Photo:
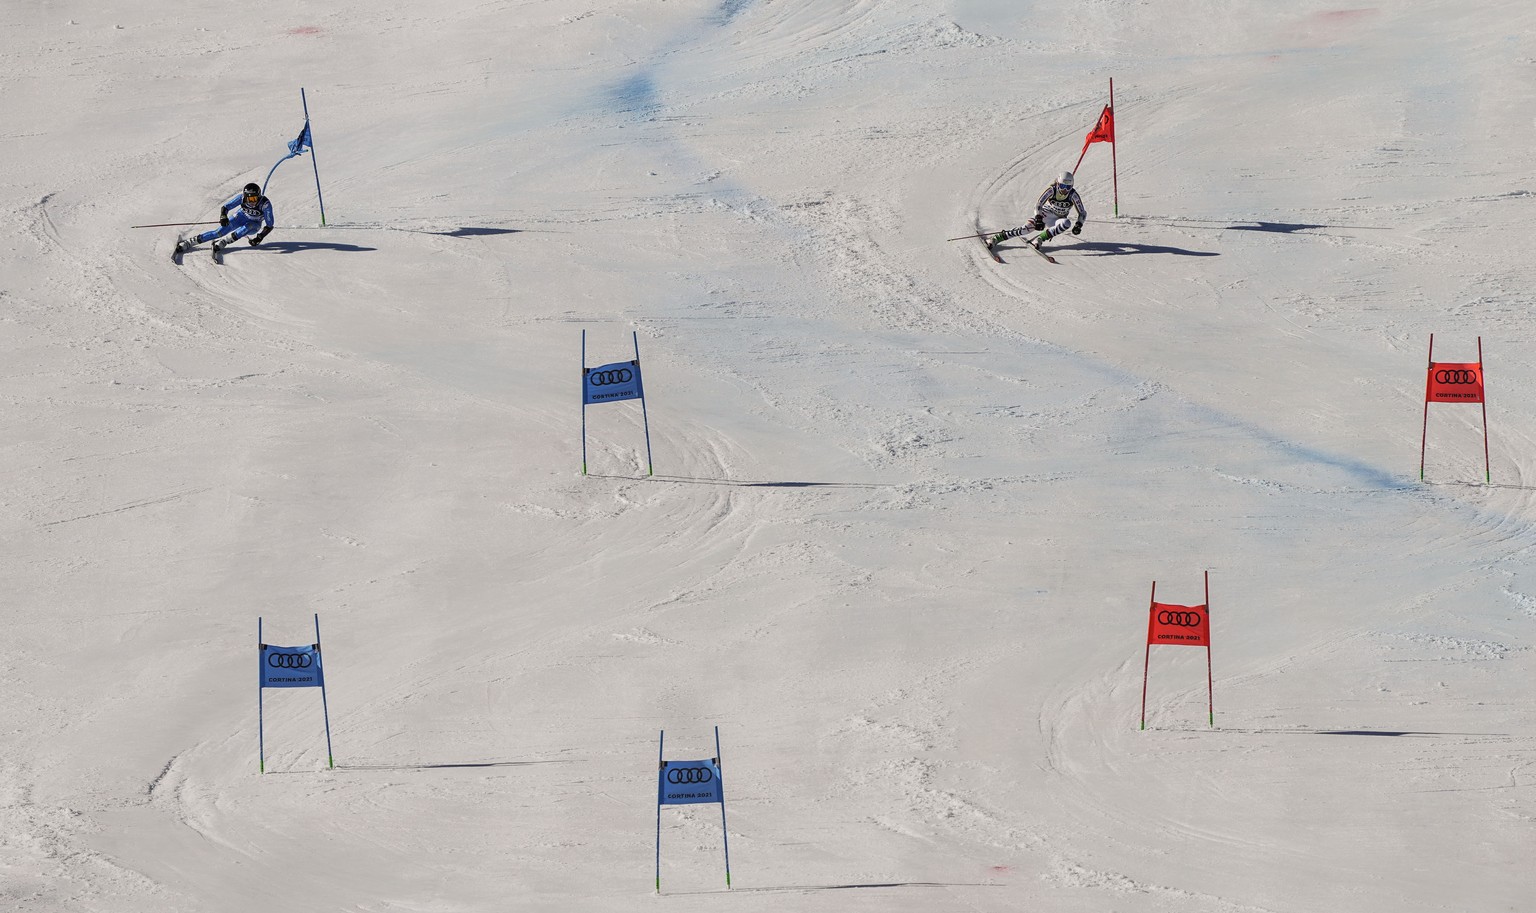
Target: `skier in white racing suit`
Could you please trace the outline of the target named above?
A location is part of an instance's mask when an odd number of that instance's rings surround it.
[[[987,240],[989,249],[1004,240],[1030,233],[1035,234],[1028,243],[1038,251],[1043,243],[1069,230],[1074,235],[1079,235],[1087,217],[1086,207],[1074,186],[1073,172],[1065,171],[1039,197],[1033,219],[1024,226],[997,233]],[[1076,222],[1072,221],[1069,216],[1072,208],[1076,208]]]

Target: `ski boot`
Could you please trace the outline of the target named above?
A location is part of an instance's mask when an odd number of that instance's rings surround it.
[[[989,246],[993,246],[1005,240],[1017,237],[1025,232],[1023,228],[1013,228],[998,233],[990,237],[987,242]]]

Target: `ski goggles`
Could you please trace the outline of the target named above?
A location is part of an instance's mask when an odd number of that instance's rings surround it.
[[[255,204],[260,198],[260,193],[250,193],[248,192],[244,194],[244,202]]]

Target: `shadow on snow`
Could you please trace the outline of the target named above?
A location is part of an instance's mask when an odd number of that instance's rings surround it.
[[[575,759],[551,759],[545,760],[474,762],[469,762],[379,764],[337,764],[335,770],[368,771],[386,770],[391,771],[416,770],[463,769],[518,767],[545,764],[559,764],[576,763]]]
[[[660,475],[644,476],[637,477],[588,473],[588,478],[593,478],[634,481],[650,481],[683,484],[701,484],[746,487],[810,488],[815,487],[877,489],[888,488],[892,486],[872,483],[826,482],[798,481],[759,481],[701,478]]]
[[[891,882],[887,883],[873,883],[750,887],[688,892],[665,892],[669,895],[676,896],[712,894],[776,893],[892,888],[917,887],[1003,887],[1004,885],[996,883]]]
[[[328,250],[344,252],[369,252],[377,250],[376,248],[326,242],[274,241],[265,243],[259,246],[259,250],[271,250],[281,254],[286,254],[309,250]],[[236,248],[232,247],[225,255],[236,252]]]
[[[1205,257],[1219,256],[1219,252],[1207,251],[1194,251],[1176,247],[1128,242],[1078,242],[1067,246],[1044,249],[1048,253],[1081,253],[1086,256],[1116,256],[1134,254],[1169,254],[1182,256]]]

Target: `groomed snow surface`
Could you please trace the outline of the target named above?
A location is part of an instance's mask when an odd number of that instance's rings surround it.
[[[0,908],[28,913],[454,913],[474,911],[1051,911],[1055,913],[1389,913],[1536,910],[1536,364],[1531,225],[1536,222],[1536,12],[1524,0],[1391,0],[1367,7],[1266,0],[489,0],[111,4],[57,0],[0,8],[0,363],[4,403],[0,458]],[[1091,220],[1048,264],[1009,241],[1000,266],[963,233],[1022,225],[1044,184],[1075,161],[1115,79],[1120,217],[1114,217],[1110,146],[1094,144],[1077,174]],[[301,126],[306,88],[316,152],[279,166],[268,187],[280,226],[262,247],[168,259],[179,229],[129,225],[207,220],[242,183],[262,180]],[[732,884],[727,893],[718,805],[663,809],[660,898],[654,893],[657,732],[672,759],[712,757],[720,727]],[[328,770],[320,695],[312,689],[265,691],[266,775],[258,774],[257,617],[270,644],[309,644],[320,615],[336,767]],[[1138,729],[1148,600],[1197,604],[1209,570],[1216,726],[1208,726],[1204,649],[1154,649],[1145,732]],[[1431,406],[1424,482],[1417,467],[1429,334],[1439,361],[1486,361],[1491,484],[1485,484],[1481,409]],[[591,365],[643,356],[654,476],[637,403],[588,409],[588,475],[582,476],[578,373],[583,329]]]

